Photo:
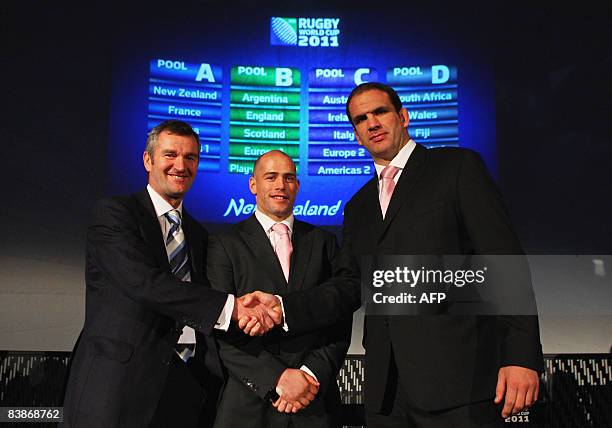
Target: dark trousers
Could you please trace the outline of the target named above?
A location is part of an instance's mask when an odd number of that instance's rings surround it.
[[[432,412],[423,411],[413,406],[401,387],[394,359],[392,358],[383,405],[380,413],[366,411],[366,417],[367,427],[378,428],[405,428],[409,427],[440,428],[495,428],[504,426],[504,421],[501,415],[502,406],[493,404],[493,396],[490,400],[469,404],[464,406]]]
[[[221,387],[221,381],[214,378],[209,374],[196,351],[196,356],[184,362],[176,355],[174,355],[167,380],[151,424],[152,428],[163,428],[175,426],[183,428],[200,427],[204,428],[213,426],[216,413],[217,395],[211,392]]]

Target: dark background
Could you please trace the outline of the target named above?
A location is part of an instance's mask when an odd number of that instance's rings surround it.
[[[611,253],[612,240],[612,21],[609,7],[575,4],[571,7],[529,5],[526,9],[507,2],[498,8],[457,5],[414,6],[413,2],[400,3],[316,2],[288,2],[278,8],[278,15],[315,10],[322,16],[347,7],[363,20],[364,38],[370,25],[385,25],[385,22],[368,22],[369,7],[407,8],[411,17],[404,25],[441,29],[439,36],[471,38],[490,47],[495,74],[499,183],[512,219],[527,250],[534,253],[588,254]],[[96,199],[107,194],[108,175],[107,154],[113,47],[117,41],[138,38],[146,40],[148,34],[180,23],[198,28],[198,13],[220,13],[219,20],[231,26],[231,15],[215,11],[215,3],[177,1],[159,6],[148,3],[141,9],[110,3],[74,8],[43,2],[8,2],[1,5],[2,134],[4,201],[0,204],[2,256],[83,265],[84,235],[89,211]],[[248,14],[257,2],[235,1],[231,12]],[[397,28],[397,37],[402,37],[402,28]]]

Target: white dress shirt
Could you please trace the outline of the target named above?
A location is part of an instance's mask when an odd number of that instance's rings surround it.
[[[389,165],[399,168],[399,170],[393,179],[396,185],[410,156],[416,147],[416,143],[410,138],[408,142],[404,147],[402,147],[396,156],[390,161]],[[378,182],[378,186],[379,198],[380,196],[381,185],[380,187],[381,174],[386,165],[375,163],[375,167],[377,175]]]
[[[171,227],[170,223],[165,216],[166,213],[175,209],[165,200],[148,184],[147,189],[152,202],[161,228],[164,241]],[[230,323],[234,305],[234,296],[230,294],[218,319],[215,328],[222,330],[227,331]],[[182,334],[177,343],[186,344],[196,344],[195,331],[190,326],[184,326]],[[176,209],[180,213],[182,219],[182,201]],[[190,272],[187,281],[191,281]],[[194,350],[192,355],[196,353]]]
[[[266,215],[257,208],[255,212],[255,216],[263,228],[267,235],[273,248],[276,249],[276,243],[278,240],[278,234],[271,228],[277,223],[283,223],[288,227],[289,231],[289,237],[291,240],[293,229],[294,219],[294,215],[292,214],[287,218],[279,222],[276,221]]]

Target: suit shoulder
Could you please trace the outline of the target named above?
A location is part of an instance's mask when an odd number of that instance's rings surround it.
[[[211,233],[210,236],[212,239],[224,241],[231,240],[239,238],[241,231],[243,231],[245,227],[246,220],[239,222],[234,224],[228,225],[222,228]]]
[[[130,230],[133,233],[138,230],[144,209],[139,208],[140,205],[133,195],[116,196],[106,197],[97,200],[94,204],[90,212],[88,222],[88,235],[102,227],[104,230],[117,232]]]
[[[129,206],[136,202],[135,195],[129,194],[131,195],[121,195],[107,196],[100,198],[94,203],[94,207],[117,206]]]
[[[321,237],[327,241],[334,242],[336,242],[336,235],[333,233],[329,231],[323,229],[319,227],[315,227],[314,230],[316,234],[321,236]]]
[[[433,161],[454,162],[461,162],[466,159],[480,159],[479,153],[471,149],[459,147],[438,147],[436,148],[432,148],[427,150],[427,155],[429,159]]]
[[[478,152],[470,149],[455,147],[442,147],[438,148],[431,148],[426,151],[427,159],[427,163],[432,171],[438,176],[442,175],[450,177],[457,177],[457,179],[464,176],[465,171],[486,171],[486,167]]]
[[[301,227],[305,229],[310,229],[318,227],[308,222],[301,220],[297,218],[294,218],[294,227]]]
[[[331,232],[324,229],[320,227],[304,221],[295,219],[294,225],[294,229],[299,226],[304,232],[308,233],[312,233],[327,239],[331,239],[336,236]]]
[[[206,238],[209,234],[208,231],[201,222],[192,216],[185,210],[183,210],[183,214],[185,218],[185,221],[188,221],[191,228],[196,230],[200,233]]]
[[[375,176],[373,178],[365,183],[347,202],[345,206],[345,210],[351,207],[359,204],[366,196],[371,187],[375,187],[377,185]]]
[[[335,248],[337,245],[337,238],[335,234],[320,227],[311,224],[306,222],[300,221],[296,219],[294,226],[294,232],[298,227],[302,234],[311,236],[314,242],[322,243],[323,246],[331,248]]]
[[[101,198],[95,202],[91,211],[93,218],[102,215],[108,214],[135,213],[138,208],[138,203],[136,195],[118,195],[114,196],[110,196]]]
[[[428,161],[434,163],[442,165],[451,166],[453,165],[458,166],[465,163],[472,164],[483,163],[482,159],[479,153],[471,149],[456,147],[441,147],[437,148],[432,148],[427,150]]]

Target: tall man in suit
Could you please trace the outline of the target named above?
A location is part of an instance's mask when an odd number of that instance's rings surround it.
[[[324,286],[317,287],[317,293],[303,292],[283,296],[284,315],[289,331],[296,333],[332,324],[341,313],[360,307],[359,264],[360,256],[382,254],[522,254],[521,246],[512,228],[497,189],[478,155],[473,151],[457,148],[426,149],[412,140],[407,132],[409,117],[396,92],[389,86],[377,83],[365,83],[355,88],[347,100],[347,114],[353,126],[358,143],[366,148],[374,160],[377,174],[358,191],[345,207],[342,254],[344,271]],[[366,354],[365,401],[367,422],[374,427],[412,426],[445,427],[498,426],[505,417],[533,404],[538,399],[539,373],[543,368],[537,316],[370,316],[366,314],[364,340]],[[271,294],[255,293],[252,298],[280,308],[280,302]]]
[[[307,428],[340,426],[338,418],[340,399],[336,378],[349,346],[352,316],[348,315],[332,327],[298,335],[288,335],[280,326],[262,337],[251,338],[236,329],[218,333],[221,359],[229,374],[218,409],[216,428],[240,426],[267,428],[294,426]],[[283,294],[310,289],[330,278],[333,273],[333,262],[337,249],[335,235],[294,218],[293,207],[299,187],[295,164],[285,153],[275,150],[262,155],[256,162],[249,186],[256,199],[257,208],[255,214],[234,226],[227,232],[211,236],[208,251],[208,277],[213,288],[240,296],[260,288],[272,294]]]
[[[84,327],[75,346],[64,404],[64,425],[78,427],[112,427],[183,426],[210,425],[214,417],[215,391],[222,382],[222,373],[215,343],[211,336],[213,328],[226,330],[231,320],[254,317],[270,327],[274,324],[262,307],[246,308],[233,295],[211,289],[207,281],[204,263],[208,233],[183,209],[182,200],[195,179],[199,157],[199,138],[190,126],[182,121],[166,121],[154,128],[149,135],[143,160],[148,176],[148,187],[133,195],[102,199],[95,205],[87,236],[86,273],[86,313]]]

